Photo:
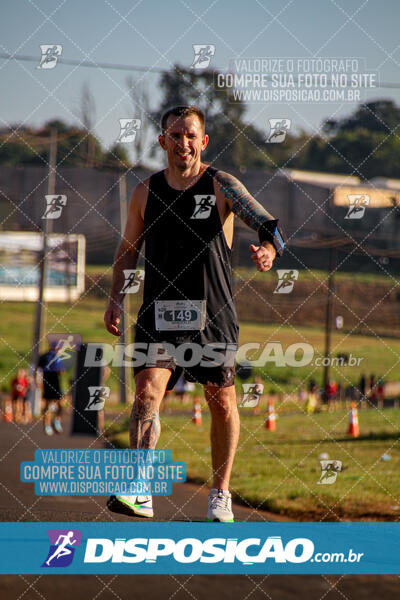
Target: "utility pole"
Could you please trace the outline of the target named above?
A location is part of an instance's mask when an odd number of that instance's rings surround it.
[[[122,302],[122,310],[120,326],[121,330],[121,334],[120,339],[124,349],[130,342],[130,322],[129,324],[130,307],[129,294],[126,293]],[[124,235],[127,218],[127,199],[126,178],[125,174],[122,174],[119,180],[120,219],[121,236]],[[122,364],[120,368],[120,402],[125,405],[130,394],[130,372],[129,367]]]
[[[42,334],[43,319],[45,311],[45,302],[44,295],[46,280],[47,268],[48,237],[51,232],[52,226],[52,219],[43,218],[42,243],[41,251],[39,255],[39,271],[38,298],[36,306],[36,310],[33,341],[30,370],[31,374],[36,382],[36,371],[39,357]],[[51,127],[50,134],[49,169],[48,180],[48,195],[55,195],[56,170],[57,142],[57,130]]]

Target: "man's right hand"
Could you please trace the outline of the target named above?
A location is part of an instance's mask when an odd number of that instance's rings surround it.
[[[122,332],[119,330],[118,326],[121,320],[122,309],[120,305],[115,301],[111,300],[105,313],[104,318],[105,325],[107,330],[112,334],[116,336],[120,336]]]

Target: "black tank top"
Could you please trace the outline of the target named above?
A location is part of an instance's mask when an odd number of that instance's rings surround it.
[[[193,186],[186,190],[176,190],[169,185],[163,170],[150,176],[149,191],[144,217],[145,263],[145,274],[143,304],[139,311],[136,332],[136,341],[191,341],[203,344],[215,342],[237,343],[239,330],[232,295],[232,285],[231,250],[227,244],[217,206],[213,183],[213,178],[217,170],[209,166]],[[157,331],[155,324],[155,301],[169,301],[173,300],[205,300],[206,317],[203,330],[179,331]]]

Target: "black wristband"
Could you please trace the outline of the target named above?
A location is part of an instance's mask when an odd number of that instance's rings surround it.
[[[278,226],[278,219],[264,221],[258,230],[258,234],[260,243],[261,244],[266,241],[272,244],[276,250],[277,256],[281,256],[284,249],[285,243],[282,230]]]

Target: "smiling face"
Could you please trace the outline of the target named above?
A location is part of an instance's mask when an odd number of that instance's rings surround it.
[[[178,117],[174,115],[170,115],[167,122],[167,128],[165,134],[159,136],[159,141],[161,146],[167,153],[169,167],[177,168],[179,171],[194,170],[200,165],[201,159],[201,153],[206,147],[208,143],[208,137],[204,132],[203,127],[197,115],[193,114],[183,117]]]

